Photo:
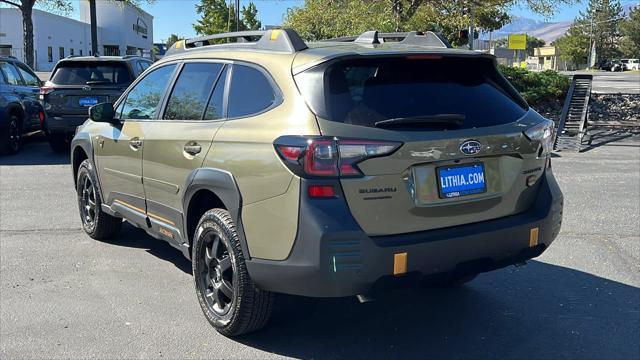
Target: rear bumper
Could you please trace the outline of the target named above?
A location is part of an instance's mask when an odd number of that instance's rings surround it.
[[[67,134],[74,134],[77,127],[81,125],[85,122],[89,115],[49,115],[46,120],[46,129],[49,134],[53,133],[58,134],[62,133]]]
[[[246,263],[250,275],[258,287],[269,291],[316,297],[339,297],[367,293],[378,283],[394,277],[394,254],[407,253],[407,273],[422,276],[455,272],[460,273],[478,273],[500,268],[538,256],[550,245],[559,233],[562,219],[563,196],[550,170],[543,176],[537,199],[529,210],[520,214],[484,222],[396,236],[369,237],[360,228],[351,215],[344,199],[330,200],[311,200],[302,196],[300,205],[299,226],[297,238],[288,259],[281,261],[251,259]],[[531,232],[532,228],[538,228],[537,242],[531,242]]]

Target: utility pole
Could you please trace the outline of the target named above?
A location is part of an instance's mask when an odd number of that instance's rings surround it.
[[[236,31],[239,31],[240,15],[240,0],[236,0],[235,3],[235,17],[236,27]]]
[[[475,6],[474,2],[470,2],[470,21],[468,39],[469,50],[474,50],[474,46],[475,30],[474,28]]]
[[[97,28],[96,11],[96,0],[88,0],[89,2],[90,13],[91,27],[91,39],[92,55],[95,56],[98,54]]]

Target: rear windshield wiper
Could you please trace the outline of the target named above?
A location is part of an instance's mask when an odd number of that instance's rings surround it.
[[[376,122],[374,125],[381,128],[392,127],[415,126],[419,126],[423,125],[430,126],[449,126],[458,127],[462,126],[466,116],[462,114],[437,114],[433,115],[428,115],[409,117],[402,117],[389,119]]]
[[[88,85],[105,84],[109,84],[112,82],[109,80],[92,80],[85,83]]]

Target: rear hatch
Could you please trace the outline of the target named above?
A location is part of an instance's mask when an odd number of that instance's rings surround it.
[[[357,164],[361,177],[342,177],[340,181],[349,207],[355,219],[368,235],[377,236],[415,232],[488,220],[522,212],[533,204],[547,157],[542,155],[540,142],[530,140],[523,131],[545,120],[532,110],[497,70],[492,57],[476,54],[413,54],[401,56],[352,56],[331,60],[295,75],[295,80],[307,104],[316,115],[322,135],[346,139],[362,139],[402,143],[393,153],[367,159]]]
[[[122,93],[133,80],[126,62],[120,61],[106,61],[102,60],[94,61],[74,60],[60,62],[56,67],[50,79],[41,90],[41,98],[44,102],[47,111],[51,116],[62,115],[86,115],[89,107],[98,103],[107,102],[115,102]]]

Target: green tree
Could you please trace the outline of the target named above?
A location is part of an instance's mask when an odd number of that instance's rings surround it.
[[[584,33],[583,28],[574,26],[572,26],[565,35],[555,40],[554,44],[558,50],[561,59],[571,61],[576,66],[588,63],[588,55],[590,50],[589,39],[588,35]]]
[[[244,26],[246,30],[259,30],[262,26],[261,22],[257,19],[257,15],[258,11],[254,3],[249,3],[248,6],[243,6],[241,12],[242,21]]]
[[[200,15],[200,19],[197,20],[193,27],[197,34],[204,35],[216,34],[233,31],[254,30],[261,28],[261,22],[257,20],[258,11],[254,3],[250,2],[247,6],[243,6],[240,12],[242,17],[236,27],[235,18],[235,6],[224,0],[200,0],[200,4],[196,4],[196,12]]]
[[[179,40],[184,39],[184,37],[180,37],[179,35],[175,34],[170,34],[170,35],[165,42],[167,49],[171,47],[173,44]]]
[[[23,26],[23,34],[24,60],[30,67],[34,67],[33,25],[32,16],[34,7],[56,12],[67,13],[73,10],[73,1],[69,0],[0,0],[0,3],[15,7],[21,10]],[[131,4],[138,7],[142,2],[151,3],[156,0],[110,0],[113,1],[120,1]]]
[[[640,58],[640,6],[637,6],[630,11],[627,18],[620,25],[620,30],[622,37],[620,40],[620,49],[625,57],[634,58]]]
[[[304,6],[288,9],[285,20],[285,26],[294,28],[305,38],[311,40],[351,35],[374,29],[381,31],[434,30],[441,32],[453,43],[457,43],[459,30],[467,28],[470,22],[470,9],[473,5],[475,26],[485,30],[494,30],[499,28],[510,20],[508,13],[513,4],[522,4],[539,13],[547,15],[553,13],[558,5],[577,2],[574,0],[485,0],[481,2],[477,0],[442,1],[438,0],[305,0]]]

